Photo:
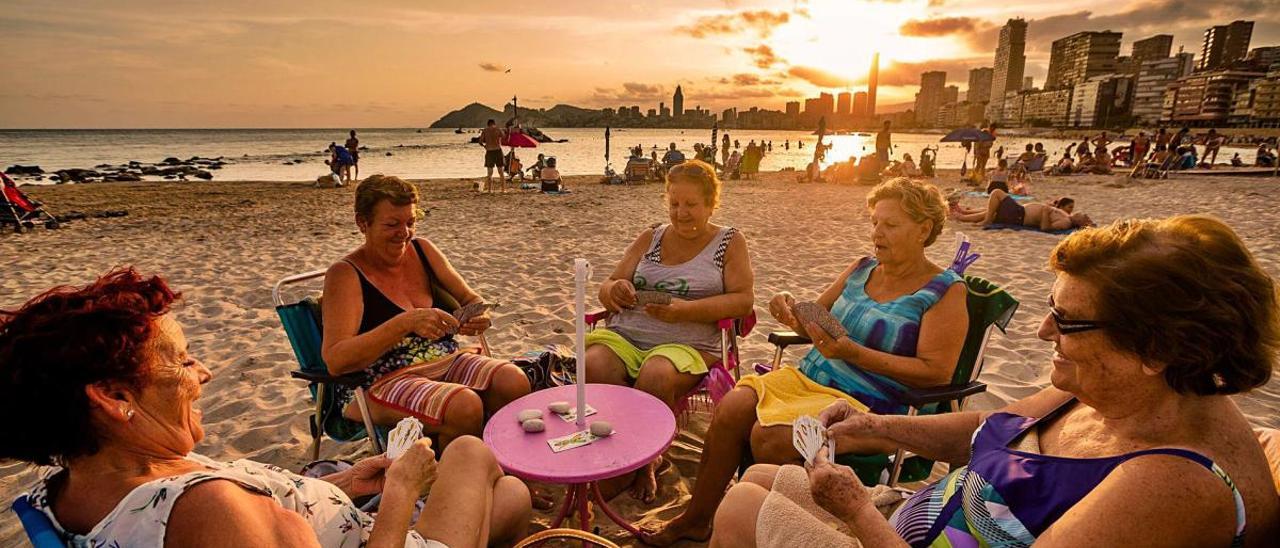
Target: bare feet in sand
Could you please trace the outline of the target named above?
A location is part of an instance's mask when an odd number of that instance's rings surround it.
[[[707,542],[711,535],[711,523],[707,521],[702,523],[697,523],[683,513],[671,521],[664,524],[659,528],[643,527],[640,532],[639,539],[647,545],[665,547],[681,540],[690,540],[696,542]]]
[[[637,471],[630,490],[632,498],[646,504],[652,504],[656,499],[658,487],[657,477],[670,467],[670,463],[661,456]]]

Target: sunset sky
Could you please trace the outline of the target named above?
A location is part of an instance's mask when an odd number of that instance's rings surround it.
[[[968,0],[649,1],[637,2],[554,0],[440,2],[322,0],[114,1],[0,0],[0,36],[5,82],[0,92],[0,128],[298,127],[420,127],[475,100],[498,108],[515,93],[523,106],[548,107],[561,103],[590,107],[630,105],[653,108],[683,84],[688,108],[762,107],[780,110],[786,101],[819,93],[862,89],[872,51],[882,52],[880,105],[911,101],[923,70],[947,70],[950,81],[965,91],[968,68],[991,65],[999,26],[1015,15],[1029,19],[1028,74],[1042,84],[1052,40],[1083,30],[1122,30],[1125,55],[1134,40],[1161,33],[1174,34],[1174,44],[1198,55],[1204,28],[1238,19],[1256,20],[1251,47],[1280,44],[1280,13],[1273,0],[1196,1],[1012,0],[999,2]]]

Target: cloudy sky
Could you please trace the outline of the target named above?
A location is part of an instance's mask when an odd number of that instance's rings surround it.
[[[1280,45],[1280,13],[1273,0],[1141,0],[1130,2],[1099,0],[778,0],[647,0],[643,2],[571,0],[433,2],[422,0],[220,0],[215,2],[179,0],[0,0],[0,47],[5,84],[0,89],[0,128],[180,127],[424,127],[444,113],[476,101],[498,107],[515,93],[523,106],[549,107],[559,103],[593,107],[639,104],[645,110],[667,101],[677,84],[685,86],[686,108],[762,107],[780,110],[786,101],[819,93],[861,89],[873,51],[882,52],[881,105],[911,101],[922,70],[943,70],[964,91],[968,68],[991,65],[999,26],[1014,15],[1029,19],[1028,74],[1043,82],[1051,40],[1082,30],[1123,31],[1125,53],[1134,40],[1160,33],[1174,34],[1174,43],[1198,54],[1204,28],[1236,19],[1256,20],[1252,46]]]

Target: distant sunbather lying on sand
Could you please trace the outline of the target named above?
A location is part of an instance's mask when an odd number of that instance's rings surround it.
[[[953,217],[959,221],[980,223],[984,225],[1001,224],[1026,226],[1047,232],[1094,225],[1092,221],[1084,212],[1072,212],[1057,206],[1069,203],[1072,210],[1074,202],[1067,198],[1060,199],[1051,204],[1036,203],[1020,204],[1008,193],[998,189],[991,192],[986,210],[961,213]]]

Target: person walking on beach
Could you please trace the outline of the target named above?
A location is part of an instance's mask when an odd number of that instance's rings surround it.
[[[986,167],[996,135],[996,124],[993,122],[982,130],[982,133],[990,136],[991,140],[979,140],[974,143],[974,161],[975,161],[973,173],[974,181],[980,183],[985,177],[986,171]]]
[[[1204,142],[1205,147],[1201,166],[1210,169],[1216,161],[1217,156],[1224,140],[1222,136],[1215,131],[1217,130],[1211,128]]]
[[[1134,166],[1141,164],[1150,148],[1151,141],[1144,133],[1140,131],[1137,136],[1133,141],[1131,145],[1130,164]]]
[[[889,161],[891,153],[891,120],[885,120],[881,131],[877,133],[876,140],[876,157],[882,165],[887,165]]]
[[[359,141],[356,135],[356,131],[354,130],[350,130],[349,137],[345,143],[345,147],[351,156],[352,162],[350,168],[355,174],[349,177],[348,182],[351,182],[352,179],[359,180],[359,170],[358,166],[359,156]]]
[[[503,134],[502,130],[497,126],[495,119],[489,119],[479,138],[479,142],[485,149],[485,157],[484,164],[487,172],[484,192],[489,192],[492,188],[494,168],[502,169],[504,158],[501,146],[501,141]]]

